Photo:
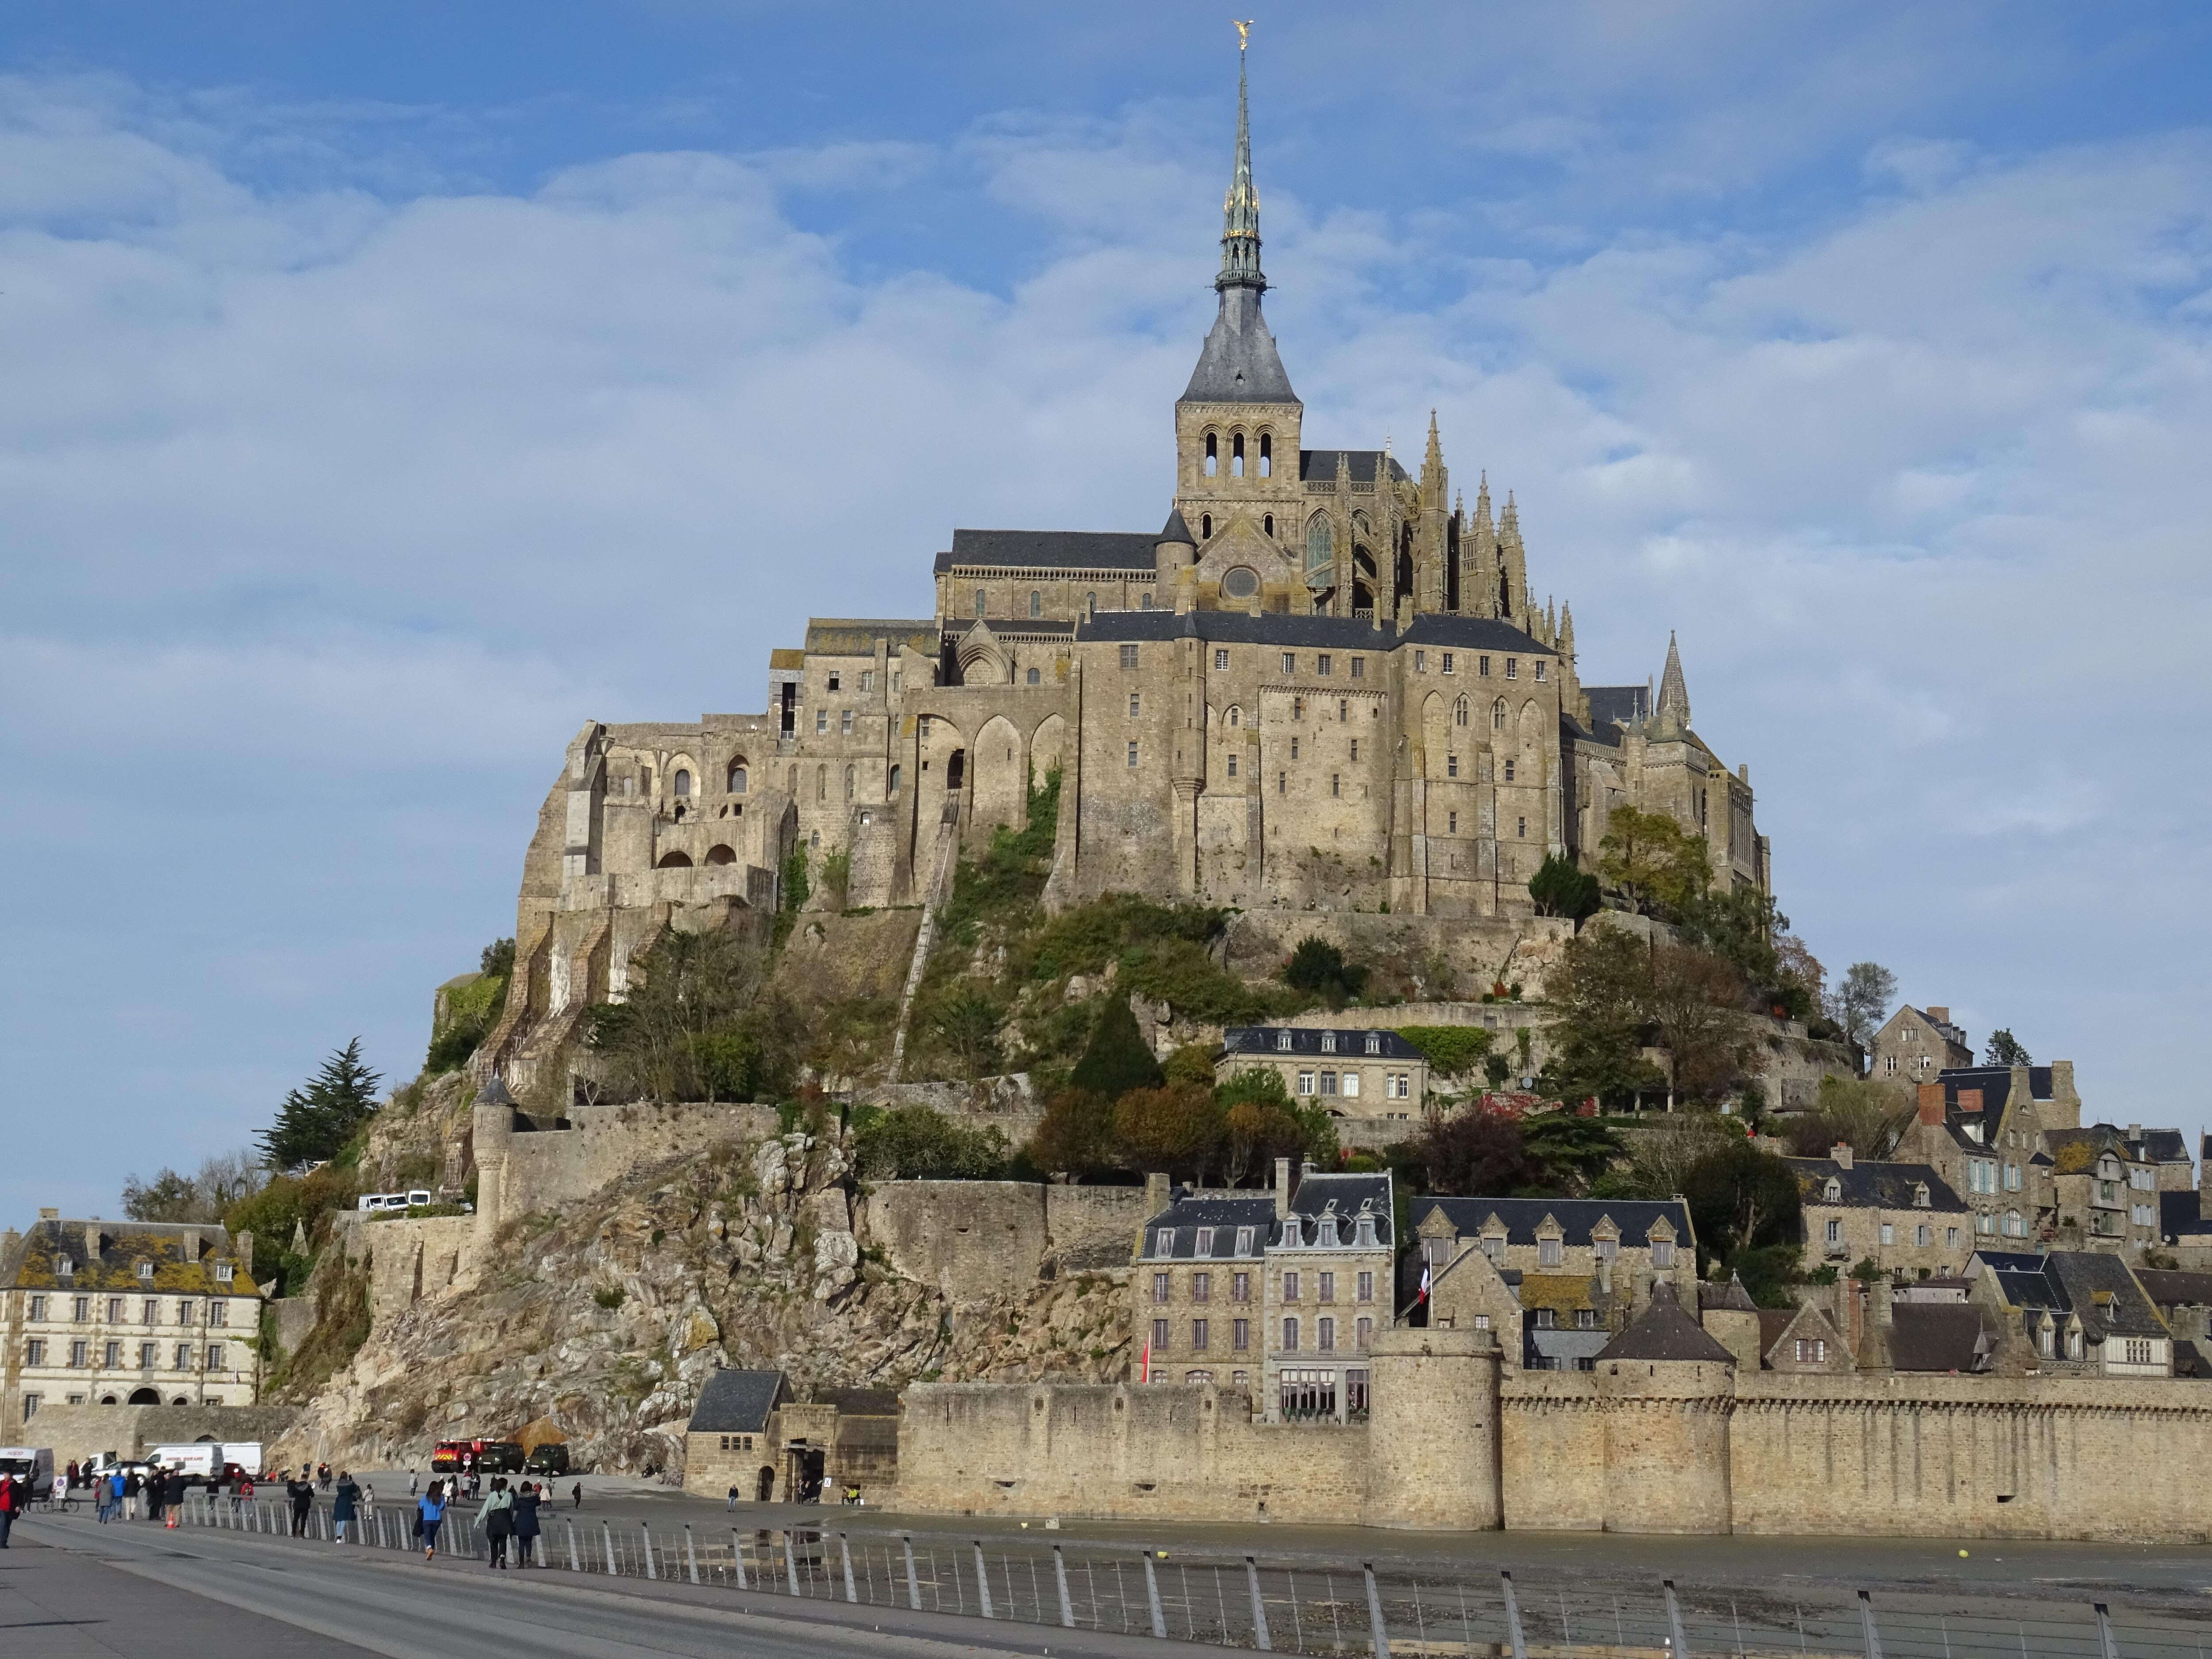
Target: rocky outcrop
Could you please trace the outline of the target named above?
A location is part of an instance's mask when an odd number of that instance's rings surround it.
[[[835,1387],[897,1388],[917,1379],[1117,1381],[1127,1370],[1126,1271],[1044,1278],[1042,1259],[1006,1274],[987,1291],[905,1276],[867,1236],[848,1141],[832,1123],[647,1167],[558,1216],[526,1213],[502,1228],[464,1281],[381,1316],[358,1352],[313,1399],[280,1455],[387,1467],[425,1462],[436,1438],[514,1436],[527,1423],[567,1437],[579,1468],[680,1475],[685,1425],[702,1380],[717,1366],[782,1368],[799,1396]],[[354,1231],[348,1246],[373,1255],[380,1228]]]

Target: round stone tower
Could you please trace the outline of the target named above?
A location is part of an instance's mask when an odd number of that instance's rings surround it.
[[[1470,1330],[1403,1328],[1376,1334],[1371,1345],[1369,1443],[1364,1521],[1370,1525],[1458,1529],[1496,1529],[1503,1525],[1499,1417],[1500,1354],[1492,1333]]]
[[[1732,1531],[1729,1425],[1735,1401],[1735,1356],[1680,1308],[1670,1287],[1662,1284],[1647,1310],[1602,1349],[1594,1363],[1603,1428],[1605,1530],[1623,1532],[1727,1533]]]

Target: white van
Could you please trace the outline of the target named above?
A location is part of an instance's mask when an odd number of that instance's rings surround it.
[[[51,1448],[0,1447],[0,1473],[26,1480],[31,1501],[44,1501],[52,1494],[54,1484],[54,1457]]]
[[[404,1211],[411,1207],[429,1206],[434,1202],[434,1195],[428,1190],[414,1189],[408,1191],[362,1195],[357,1201],[357,1211],[367,1212]]]
[[[148,1461],[167,1471],[179,1471],[189,1481],[206,1485],[220,1473],[224,1446],[212,1442],[156,1444],[148,1452]]]

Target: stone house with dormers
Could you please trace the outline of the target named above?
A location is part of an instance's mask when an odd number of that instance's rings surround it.
[[[1972,1216],[1966,1206],[1930,1164],[1857,1159],[1848,1144],[1838,1144],[1828,1158],[1788,1158],[1784,1160],[1797,1180],[1800,1194],[1803,1272],[1811,1273],[1826,1267],[1845,1273],[1860,1262],[1871,1261],[1886,1278],[1923,1279],[1956,1273],[1976,1246]]]
[[[1948,1071],[1917,1086],[1916,1116],[1892,1154],[1897,1160],[1927,1164],[1965,1203],[1972,1217],[1974,1247],[2018,1250],[2054,1237],[2057,1219],[2045,1136],[2051,1131],[2079,1127],[2081,1106],[2071,1062],[2057,1061],[2048,1066],[1976,1067]]]
[[[1315,1029],[1289,1026],[1229,1027],[1214,1065],[1218,1083],[1249,1068],[1272,1071],[1281,1079],[1286,1092],[1301,1105],[1321,1105],[1334,1117],[1352,1120],[1418,1121],[1425,1115],[1429,1079],[1426,1057],[1397,1031],[1386,1029]]]
[[[2159,1244],[2163,1235],[2157,1148],[2136,1128],[2133,1139],[2113,1125],[2098,1124],[2081,1128],[2051,1132],[2045,1137],[2057,1243],[2068,1249],[2119,1251],[2134,1257]]]
[[[1132,1272],[1133,1327],[1142,1346],[1150,1381],[1221,1384],[1249,1390],[1257,1413],[1268,1421],[1364,1421],[1370,1402],[1368,1353],[1376,1334],[1392,1327],[1393,1191],[1390,1174],[1294,1171],[1290,1159],[1279,1159],[1273,1194],[1177,1192],[1142,1228]]]
[[[1991,1316],[1998,1334],[1995,1369],[2005,1375],[2154,1378],[2175,1376],[2174,1334],[2147,1290],[2115,1252],[2083,1250],[2033,1253],[1982,1251],[1972,1259],[1972,1304]]]
[[[1420,1249],[1407,1267],[1413,1301],[1424,1271],[1430,1279],[1425,1322],[1437,1327],[1492,1332],[1509,1370],[1588,1370],[1606,1342],[1648,1304],[1654,1283],[1669,1283],[1681,1301],[1694,1307],[1698,1292],[1694,1236],[1685,1201],[1424,1197],[1413,1200],[1410,1220]]]
[[[52,1208],[26,1233],[0,1233],[0,1433],[20,1434],[44,1405],[252,1405],[258,1400],[261,1293],[252,1280],[252,1237],[213,1224],[64,1220]]]
[[[1951,1022],[1949,1008],[1939,1005],[1920,1009],[1909,1006],[1900,1006],[1869,1043],[1869,1074],[1879,1080],[1917,1084],[1933,1081],[1943,1072],[1974,1067],[1975,1055],[1965,1031]]]

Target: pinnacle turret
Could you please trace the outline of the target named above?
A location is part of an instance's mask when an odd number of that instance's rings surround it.
[[[1670,630],[1669,645],[1654,708],[1655,714],[1672,712],[1686,727],[1691,720],[1691,708],[1678,647],[1674,632]]]

